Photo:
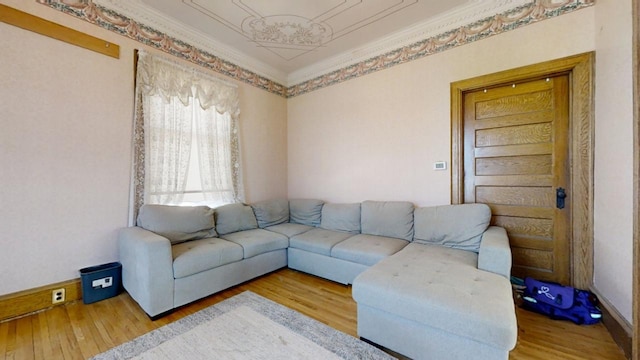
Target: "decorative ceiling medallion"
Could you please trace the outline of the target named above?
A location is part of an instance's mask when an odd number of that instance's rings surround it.
[[[240,34],[260,47],[271,52],[287,62],[311,52],[328,43],[386,18],[387,16],[416,4],[419,0],[402,0],[365,2],[361,0],[305,0],[283,1],[242,0],[208,1],[200,0],[182,0],[183,4]]]
[[[271,16],[259,18],[248,18],[243,22],[242,27],[243,32],[251,37],[253,41],[268,46],[275,44],[289,48],[316,48],[331,40],[333,32],[331,28],[327,24],[317,23],[305,18],[296,16]]]

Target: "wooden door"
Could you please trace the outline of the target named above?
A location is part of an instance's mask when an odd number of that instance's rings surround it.
[[[521,277],[527,276],[569,284],[571,280],[570,228],[571,204],[569,149],[569,82],[568,75],[554,77],[463,93],[464,139],[464,203],[487,203],[492,209],[492,224],[505,227],[509,235],[513,258],[512,274]],[[561,187],[567,195],[563,210],[557,207],[557,191]]]

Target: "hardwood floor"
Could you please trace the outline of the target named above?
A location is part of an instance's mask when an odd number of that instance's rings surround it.
[[[152,322],[127,293],[86,306],[79,301],[20,318],[0,323],[0,359],[83,359],[95,355],[150,331],[247,290],[251,291],[305,314],[348,334],[356,336],[356,305],[351,296],[351,287],[342,285],[288,269],[283,269],[216,294],[181,308],[167,316]],[[519,338],[516,348],[511,352],[510,359],[625,359],[623,354],[602,324],[590,326],[578,326],[568,322],[554,321],[537,314],[518,309]]]

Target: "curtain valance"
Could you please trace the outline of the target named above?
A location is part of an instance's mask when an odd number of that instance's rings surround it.
[[[157,95],[161,97],[168,103],[172,97],[177,97],[186,107],[189,103],[191,98],[195,97],[199,100],[200,106],[205,110],[213,106],[219,114],[228,112],[235,120],[239,115],[239,100],[237,88],[235,85],[214,77],[207,73],[191,67],[184,66],[172,60],[159,55],[153,55],[141,50],[138,53],[137,76],[137,85],[144,95]]]

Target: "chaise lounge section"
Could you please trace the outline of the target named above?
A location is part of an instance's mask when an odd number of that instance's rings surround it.
[[[352,296],[357,303],[358,319],[358,336],[415,359],[507,359],[510,351],[516,346],[517,326],[510,282],[511,255],[505,229],[498,227],[488,227],[491,214],[487,205],[472,204],[415,209],[415,234],[413,242],[394,255],[381,260],[356,278],[353,285]]]
[[[358,336],[413,358],[469,358],[504,359],[515,345],[517,327],[510,283],[511,254],[506,233],[501,227],[489,227],[490,211],[486,205],[474,204],[416,208],[409,202],[389,202],[369,201],[353,204],[326,204],[320,200],[304,199],[277,199],[248,205],[234,204],[217,208],[146,205],[141,208],[136,227],[122,229],[119,235],[120,259],[123,265],[123,285],[149,316],[157,317],[175,308],[285,266],[345,284],[353,284],[353,298],[358,304]]]

